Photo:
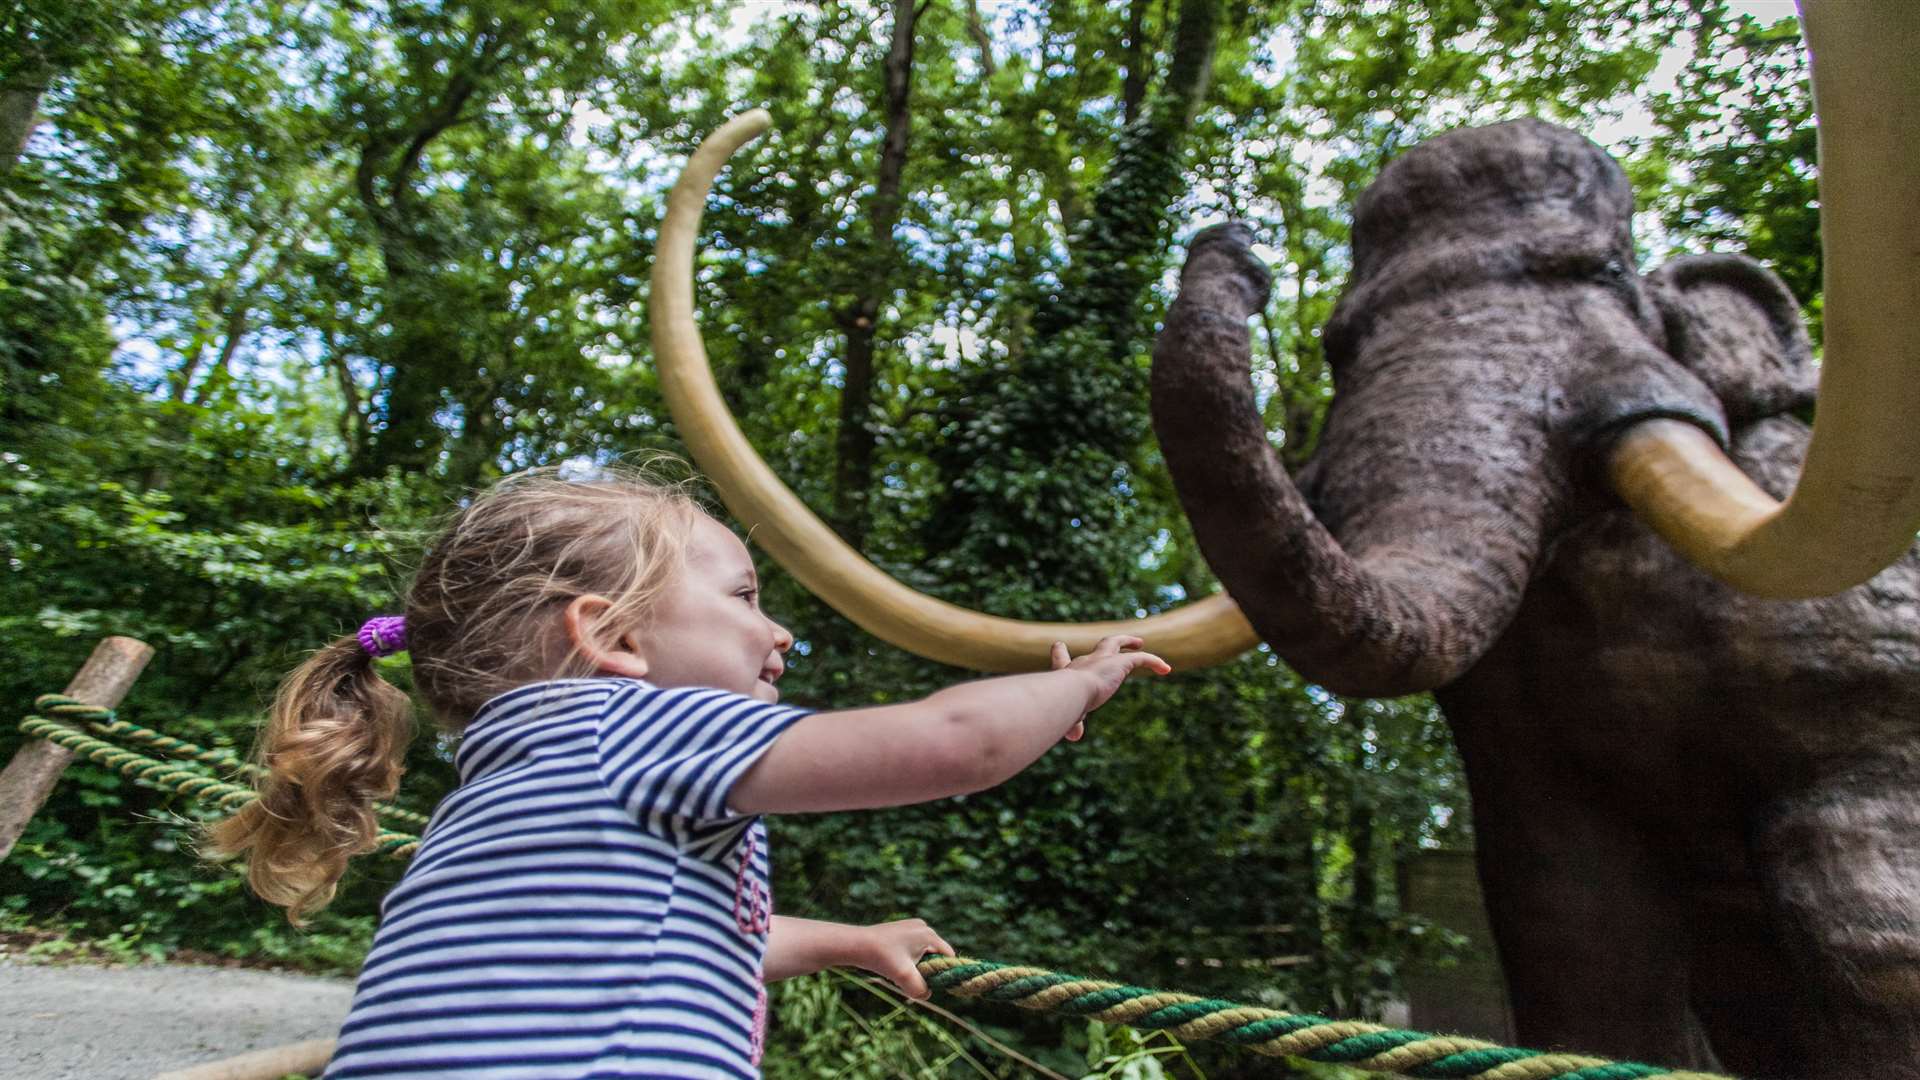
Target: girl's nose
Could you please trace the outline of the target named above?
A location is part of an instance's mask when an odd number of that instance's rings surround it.
[[[769,620],[775,632],[775,639],[774,644],[777,652],[784,653],[790,650],[794,643],[794,638],[789,630],[777,622]]]

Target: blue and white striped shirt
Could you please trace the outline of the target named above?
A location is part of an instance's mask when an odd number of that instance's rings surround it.
[[[389,895],[327,1078],[484,1076],[489,1079],[591,1077],[754,1078],[757,1068],[768,871],[764,825],[727,809],[727,793],[783,730],[806,712],[710,689],[661,689],[633,679],[550,680],[492,698],[472,719],[455,759],[462,783],[437,809],[415,860]]]

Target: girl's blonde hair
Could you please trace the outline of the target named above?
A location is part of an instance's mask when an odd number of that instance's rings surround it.
[[[483,703],[507,689],[548,678],[592,674],[564,638],[559,619],[564,601],[592,592],[614,601],[598,626],[626,629],[642,625],[683,564],[694,519],[703,512],[684,487],[634,469],[599,473],[590,479],[571,480],[548,468],[510,477],[470,502],[431,545],[407,592],[404,608],[407,643],[416,687],[443,726],[463,729]],[[255,753],[269,772],[258,784],[259,798],[209,829],[210,853],[218,858],[246,854],[248,881],[258,896],[285,907],[296,926],[331,901],[349,858],[374,846],[377,830],[373,803],[395,794],[412,732],[412,710],[407,696],[380,677],[356,637],[348,635],[324,647],[288,676],[279,689]]]

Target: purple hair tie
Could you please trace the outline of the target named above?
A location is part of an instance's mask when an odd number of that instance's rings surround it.
[[[406,649],[406,630],[404,616],[378,616],[367,621],[360,629],[357,635],[360,645],[371,656],[376,658],[388,656]]]

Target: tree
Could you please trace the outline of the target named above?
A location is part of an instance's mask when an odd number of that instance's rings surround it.
[[[1789,16],[1767,24],[1748,14],[1732,14],[1723,0],[1700,3],[1692,57],[1674,92],[1656,97],[1652,106],[1659,130],[1641,170],[1654,173],[1643,182],[1668,231],[1687,246],[1742,249],[1777,272],[1808,313],[1813,341],[1818,341],[1823,278],[1819,229],[1817,167],[1818,151],[1807,55],[1797,19]]]
[[[1180,5],[1165,74],[1144,112],[1125,126],[1090,212],[1067,238],[1070,261],[1033,301],[1028,323],[1030,341],[1009,364],[977,367],[947,390],[940,408],[948,436],[932,457],[947,482],[932,511],[925,536],[932,565],[947,581],[962,582],[967,599],[1007,613],[1076,616],[1128,607],[1131,558],[1147,540],[1130,523],[1128,474],[1146,434],[1145,401],[1140,369],[1145,340],[1140,310],[1148,284],[1159,276],[1172,230],[1171,212],[1184,183],[1189,131],[1205,98],[1214,62],[1221,10],[1212,0],[1187,0]],[[1008,605],[1013,587],[1022,593],[1018,606]]]
[[[353,124],[354,188],[368,238],[381,263],[379,338],[361,346],[382,368],[361,471],[371,474],[393,467],[417,473],[437,463],[448,419],[457,432],[448,465],[456,479],[470,482],[487,474],[494,454],[507,442],[505,404],[512,372],[540,366],[524,355],[547,312],[528,312],[528,322],[513,318],[532,263],[548,269],[573,241],[599,224],[577,193],[593,186],[580,155],[565,152],[575,102],[604,76],[615,50],[634,46],[662,15],[648,4],[627,0],[570,5],[563,18],[541,3],[450,5],[393,4],[379,23],[333,21],[331,33],[360,39],[338,72],[340,104]],[[513,282],[476,271],[486,260],[522,271]],[[574,175],[553,175],[545,166],[556,151]],[[558,345],[585,345],[577,336]]]
[[[153,4],[116,5],[96,0],[82,0],[51,9],[27,3],[12,3],[0,12],[0,102],[0,176],[13,169],[42,118],[39,109],[42,97],[65,72],[105,45],[109,47],[126,28],[153,19]]]
[[[915,27],[922,9],[912,0],[894,0],[892,30],[884,65],[885,101],[880,113],[886,119],[878,172],[867,212],[870,234],[862,247],[848,252],[849,261],[864,278],[853,299],[834,313],[846,336],[845,369],[838,420],[834,490],[835,514],[848,541],[858,547],[867,529],[866,503],[871,483],[876,438],[868,416],[872,406],[876,325],[885,291],[889,292],[898,260],[893,234],[903,210],[902,176],[907,162],[911,116],[910,103]]]
[[[259,112],[276,84],[273,68],[256,58],[278,9],[273,5],[213,5],[204,9],[168,0],[104,8],[82,4],[53,15],[41,9],[16,9],[10,14],[23,25],[14,64],[40,65],[44,86],[34,97],[59,133],[43,153],[31,154],[4,176],[8,215],[19,222],[0,239],[12,252],[0,296],[0,384],[9,392],[3,414],[21,424],[50,420],[63,399],[78,407],[113,361],[107,325],[109,318],[149,328],[162,351],[172,346],[158,327],[181,294],[197,294],[205,278],[219,275],[228,252],[221,231],[245,210],[231,199],[270,171]]]

